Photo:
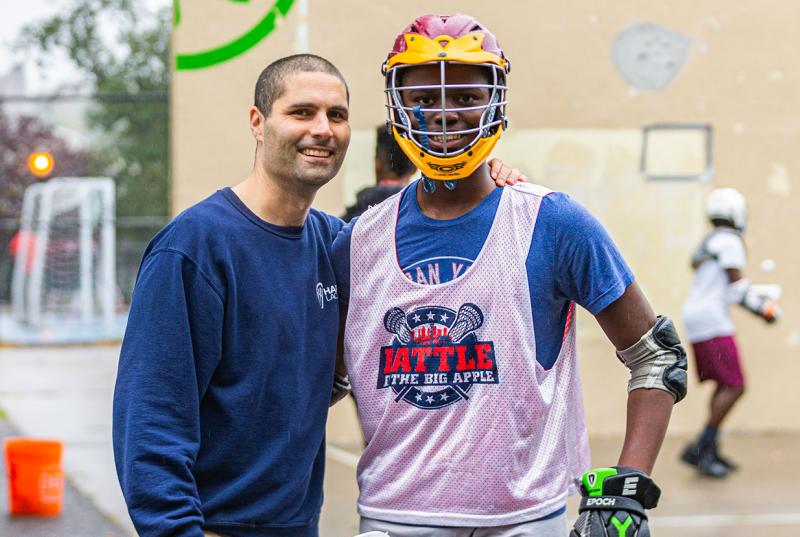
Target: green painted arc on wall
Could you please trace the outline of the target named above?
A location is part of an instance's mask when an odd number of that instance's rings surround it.
[[[256,25],[239,37],[221,46],[203,51],[176,55],[176,70],[188,70],[205,68],[225,62],[245,52],[264,39],[276,29],[278,17],[286,17],[295,0],[276,0],[272,7]],[[181,14],[179,0],[174,0],[174,15],[175,25],[179,25]],[[244,0],[232,0],[240,2]]]

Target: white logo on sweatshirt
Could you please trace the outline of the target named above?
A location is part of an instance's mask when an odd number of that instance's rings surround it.
[[[338,299],[338,295],[337,286],[333,284],[329,286],[324,286],[322,282],[318,282],[316,286],[316,295],[321,309],[324,309],[325,303],[334,300]]]

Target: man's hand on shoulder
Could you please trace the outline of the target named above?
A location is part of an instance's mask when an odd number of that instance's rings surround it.
[[[519,182],[526,182],[527,178],[519,169],[511,167],[498,158],[492,158],[487,163],[490,169],[490,175],[497,185],[498,186],[513,185]]]

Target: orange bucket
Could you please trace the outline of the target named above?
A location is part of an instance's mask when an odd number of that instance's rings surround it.
[[[63,447],[61,441],[51,440],[39,440],[28,438],[17,437],[5,439],[5,454],[11,515],[34,515],[55,516],[61,513],[63,505],[64,477],[61,463]]]

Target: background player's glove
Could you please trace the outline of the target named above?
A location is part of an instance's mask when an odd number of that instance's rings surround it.
[[[774,300],[766,299],[762,302],[760,310],[758,313],[767,323],[773,323],[777,321],[782,315],[782,310]]]
[[[774,285],[750,285],[744,295],[741,301],[741,306],[764,319],[768,323],[773,323],[782,317],[782,311],[777,302],[781,292],[780,286]]]
[[[646,473],[630,468],[616,465],[615,467],[594,469],[584,474],[581,481],[581,493],[583,497],[580,504],[579,515],[569,537],[650,537],[646,509],[656,508],[660,495],[660,489]]]

